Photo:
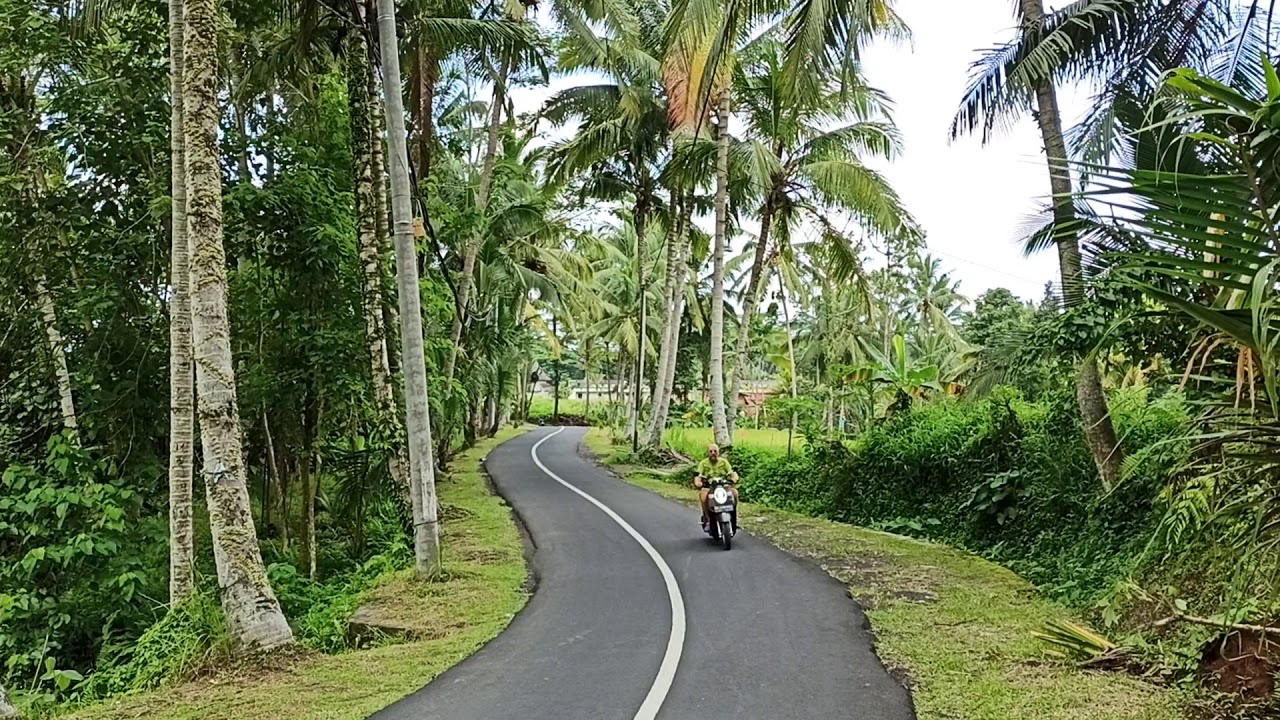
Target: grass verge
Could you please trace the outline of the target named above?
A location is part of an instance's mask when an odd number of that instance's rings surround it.
[[[789,553],[811,559],[847,586],[865,609],[877,637],[877,650],[887,665],[910,684],[920,720],[1170,720],[1183,717],[1184,698],[1178,693],[1123,674],[1085,671],[1045,660],[1041,644],[1031,635],[1048,620],[1066,618],[1068,611],[1043,597],[1029,583],[1008,570],[969,553],[892,534],[868,530],[748,503],[740,507],[740,523],[754,535],[766,538]],[[610,464],[619,475],[639,486],[690,505],[697,504],[691,489],[667,483],[640,468]],[[616,452],[606,431],[593,427],[583,444],[605,463]]]
[[[428,583],[414,581],[411,568],[386,575],[362,599],[365,605],[376,604],[389,619],[413,632],[413,641],[327,655],[301,650],[272,659],[267,665],[214,670],[207,676],[172,687],[86,706],[68,717],[78,720],[203,720],[213,718],[244,720],[359,720],[407,695],[468,656],[504,629],[527,600],[527,573],[519,531],[506,504],[490,492],[481,466],[484,456],[497,445],[527,430],[503,429],[495,438],[481,442],[455,460],[451,474],[439,483],[445,568],[440,580]]]

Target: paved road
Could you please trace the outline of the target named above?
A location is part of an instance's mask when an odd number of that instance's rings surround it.
[[[874,656],[862,613],[846,595],[845,588],[818,569],[742,532],[727,553],[701,533],[695,511],[618,480],[577,454],[583,429],[539,429],[503,444],[489,455],[485,464],[498,489],[522,518],[532,538],[538,587],[527,606],[498,638],[421,690],[373,716],[374,720],[677,720],[850,718],[860,720],[911,720],[910,699]]]

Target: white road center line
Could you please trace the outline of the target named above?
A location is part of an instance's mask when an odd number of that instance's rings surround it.
[[[544,437],[532,446],[530,453],[534,464],[551,478],[597,507],[624,529],[648,554],[662,575],[668,594],[672,614],[671,630],[665,654],[653,683],[634,720],[655,720],[674,680],[681,656],[686,632],[686,618],[683,598],[678,584],[671,569],[652,544],[612,509],[587,493],[567,482],[545,466],[538,457],[537,450],[546,441],[563,431],[563,427]]]

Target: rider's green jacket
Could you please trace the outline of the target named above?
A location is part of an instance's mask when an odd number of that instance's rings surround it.
[[[708,457],[701,460],[697,467],[697,474],[706,479],[717,477],[730,478],[733,471],[731,465],[725,458],[721,457],[714,464]]]

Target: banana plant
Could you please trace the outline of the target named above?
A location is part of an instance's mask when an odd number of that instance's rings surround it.
[[[871,343],[859,340],[863,350],[872,361],[852,370],[842,379],[847,383],[855,384],[868,382],[891,391],[892,397],[886,412],[887,416],[909,407],[912,403],[926,399],[930,393],[945,391],[940,378],[939,366],[911,357],[904,335],[898,334],[893,337],[890,352],[886,353]]]

